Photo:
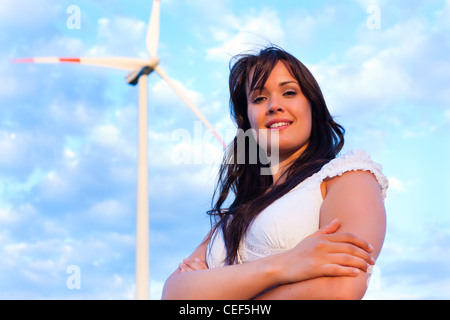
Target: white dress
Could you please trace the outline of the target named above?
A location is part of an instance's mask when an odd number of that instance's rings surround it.
[[[369,155],[362,150],[348,152],[343,155],[332,160],[321,168],[321,170],[306,179],[282,197],[269,206],[258,215],[251,225],[246,235],[241,242],[238,252],[238,263],[244,263],[292,249],[305,238],[319,229],[320,209],[323,202],[320,186],[324,178],[339,176],[348,171],[369,171],[375,176],[380,186],[382,196],[385,200],[388,181],[382,172],[382,166],[372,161]],[[208,245],[206,257],[208,267],[213,268],[223,266],[226,255],[222,232],[219,227]]]

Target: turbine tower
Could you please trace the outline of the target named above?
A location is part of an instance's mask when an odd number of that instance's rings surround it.
[[[172,81],[159,65],[158,51],[160,20],[160,0],[154,0],[146,36],[146,45],[149,55],[149,59],[141,59],[125,57],[80,57],[76,58],[42,57],[19,59],[13,61],[17,63],[73,63],[126,70],[130,73],[126,77],[126,81],[131,85],[138,85],[138,157],[137,180],[137,218],[136,241],[136,299],[144,300],[149,298],[150,269],[149,264],[149,216],[148,193],[148,91],[147,76],[155,70],[169,85],[214,135],[225,149],[226,145],[213,127],[200,111]]]

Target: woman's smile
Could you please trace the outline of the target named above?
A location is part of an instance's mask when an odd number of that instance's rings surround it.
[[[293,121],[284,119],[272,119],[266,124],[266,128],[270,130],[281,130],[286,129],[292,125]]]

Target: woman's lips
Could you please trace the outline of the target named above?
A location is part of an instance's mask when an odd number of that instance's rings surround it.
[[[273,119],[275,120],[271,120],[266,126],[269,130],[282,130],[287,128],[291,126],[293,121],[281,119]]]

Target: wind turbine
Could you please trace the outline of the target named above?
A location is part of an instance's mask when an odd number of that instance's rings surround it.
[[[148,109],[148,88],[147,77],[151,72],[156,71],[169,85],[214,135],[225,149],[226,145],[213,127],[200,111],[172,81],[159,65],[159,59],[157,53],[159,40],[160,16],[160,0],[154,0],[146,36],[146,45],[149,55],[149,59],[142,59],[123,57],[80,57],[76,58],[42,57],[19,59],[13,60],[17,63],[73,63],[105,67],[125,70],[129,72],[125,80],[132,85],[138,85],[139,108],[138,113],[138,158],[137,181],[137,209],[136,252],[136,299],[143,300],[149,298],[149,217],[148,194]]]

